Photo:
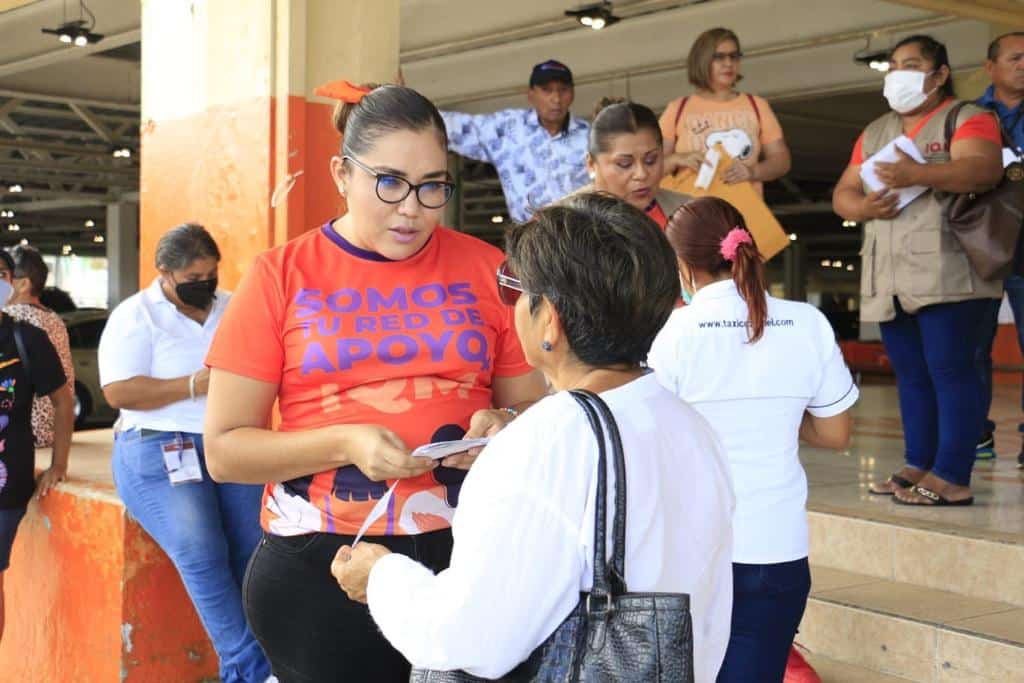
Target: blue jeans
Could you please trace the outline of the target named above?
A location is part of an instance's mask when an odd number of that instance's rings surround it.
[[[128,511],[167,554],[177,569],[218,655],[221,679],[226,683],[262,683],[270,674],[269,663],[247,625],[242,605],[241,588],[247,563],[261,536],[259,521],[262,487],[252,485],[218,484],[211,480],[206,468],[201,434],[180,434],[195,440],[203,473],[203,481],[172,486],[164,469],[161,444],[175,439],[174,432],[143,433],[134,430],[116,435],[112,463],[115,485]]]
[[[807,557],[796,561],[765,565],[733,563],[734,583],[734,597],[730,638],[724,661],[717,678],[717,683],[782,683],[789,652],[804,612],[811,585],[810,571]]]
[[[896,319],[880,324],[883,342],[896,376],[905,442],[905,458],[908,465],[931,473],[954,485],[969,486],[975,457],[975,447],[984,422],[984,387],[976,366],[977,351],[982,341],[986,316],[991,307],[991,300],[978,299],[961,302],[928,306],[908,315],[896,302]]]
[[[998,313],[1002,301],[989,300],[991,305],[986,313],[986,319],[983,325],[983,338],[978,351],[977,366],[982,378],[984,390],[983,398],[986,420],[984,433],[995,431],[995,423],[988,419],[992,398],[992,350],[998,326]],[[1003,283],[1013,314],[1020,348],[1024,351],[1024,277],[1013,275]],[[1024,432],[1024,423],[1020,423],[1017,430]],[[1024,411],[1024,392],[1022,392],[1022,411]]]

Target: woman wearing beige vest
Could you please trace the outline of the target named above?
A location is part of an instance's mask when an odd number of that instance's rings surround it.
[[[659,188],[664,172],[664,158],[662,134],[655,114],[646,106],[628,101],[605,98],[598,105],[590,132],[587,168],[592,184],[580,189],[579,193],[596,190],[612,194],[646,213],[664,230],[669,217],[691,196]]]
[[[987,300],[1002,297],[1002,283],[983,281],[971,266],[946,220],[951,193],[981,192],[996,186],[1002,174],[999,127],[992,115],[969,103],[959,113],[951,143],[947,146],[944,129],[946,117],[955,102],[946,47],[929,36],[912,36],[898,43],[892,52],[884,92],[892,110],[870,124],[856,143],[851,161],[838,183],[833,198],[834,209],[842,218],[865,223],[861,284],[861,321],[881,323],[882,339],[896,375],[905,437],[905,466],[884,481],[871,486],[872,494],[894,495],[897,502],[916,505],[971,505],[970,481],[975,445],[984,417],[981,380],[973,362]],[[899,136],[909,138],[926,161],[922,165],[900,150],[898,162],[874,165],[884,189],[872,192],[859,175],[862,163]],[[926,191],[899,210],[894,189],[924,186]]]

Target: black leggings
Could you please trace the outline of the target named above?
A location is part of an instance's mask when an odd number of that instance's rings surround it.
[[[290,537],[265,534],[250,561],[243,588],[243,598],[246,615],[252,631],[270,660],[274,673],[282,683],[390,682],[408,681],[411,666],[383,637],[373,620],[366,605],[349,600],[330,572],[330,565],[339,547],[352,543],[354,537],[325,533]],[[415,536],[367,537],[366,541],[383,545],[395,552],[411,557],[436,572],[448,567],[452,546],[452,535],[449,529]]]

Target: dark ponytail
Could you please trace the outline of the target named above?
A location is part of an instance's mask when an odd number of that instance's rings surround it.
[[[727,201],[715,197],[705,196],[690,201],[679,208],[667,222],[666,235],[678,258],[690,268],[705,271],[715,276],[729,271],[748,310],[749,343],[755,343],[763,336],[767,319],[767,280],[763,261],[741,213]],[[723,243],[733,230],[741,230],[740,239],[731,262],[723,254]]]
[[[386,133],[404,130],[414,131],[432,129],[437,133],[440,144],[447,149],[447,136],[444,121],[434,104],[414,89],[396,85],[381,85],[371,83],[361,86],[370,90],[358,103],[337,102],[333,114],[333,124],[342,137],[341,155],[361,156],[371,148],[377,138]]]
[[[659,147],[663,146],[663,138],[658,119],[652,110],[644,105],[618,98],[605,97],[596,106],[589,138],[589,152],[592,158],[609,150],[611,138],[623,134],[635,134],[645,129],[652,133]]]

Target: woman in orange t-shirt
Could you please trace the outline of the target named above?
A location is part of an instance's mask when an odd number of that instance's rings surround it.
[[[381,636],[364,605],[349,600],[334,582],[329,569],[339,547],[352,544],[364,521],[382,498],[382,516],[370,525],[367,538],[440,571],[448,565],[452,543],[450,525],[463,479],[476,454],[464,452],[439,461],[411,456],[411,450],[426,443],[492,435],[546,392],[544,379],[526,363],[509,309],[499,299],[494,273],[504,258],[498,249],[437,224],[453,189],[447,167],[445,125],[434,105],[416,91],[396,85],[365,89],[340,82],[333,93],[341,98],[334,120],[343,140],[340,155],[331,160],[332,177],[348,205],[348,214],[258,257],[232,299],[207,358],[211,371],[206,428],[208,468],[217,480],[266,484],[262,514],[264,538],[250,562],[243,598],[249,623],[280,678],[288,681],[408,680],[409,665]],[[277,430],[267,429],[275,400],[282,420]]]
[[[742,53],[738,37],[729,29],[715,28],[704,32],[694,41],[687,59],[688,79],[697,92],[670,102],[660,120],[665,145],[667,174],[685,168],[697,172],[708,149],[719,143],[735,161],[725,172],[726,183],[750,182],[763,194],[763,183],[778,179],[790,171],[791,157],[780,125],[768,102],[759,96],[737,92],[736,85],[742,78],[740,71]]]
[[[587,160],[587,169],[593,184],[579,191],[583,192],[595,190],[607,192],[643,211],[664,230],[670,216],[691,196],[659,188],[664,172],[664,158],[662,134],[655,114],[646,106],[620,99],[604,98],[598,105],[591,127]]]

